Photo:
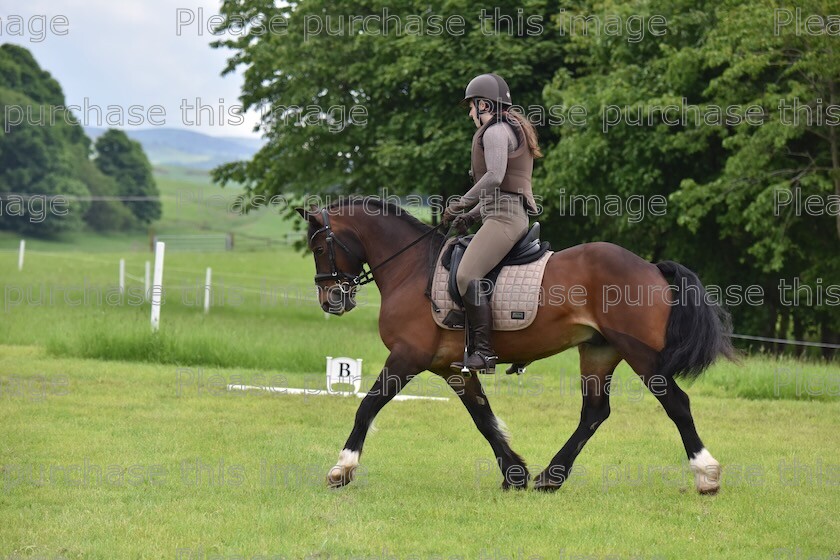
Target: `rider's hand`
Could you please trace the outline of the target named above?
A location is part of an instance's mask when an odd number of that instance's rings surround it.
[[[452,222],[452,226],[456,231],[462,235],[466,234],[469,229],[476,221],[475,217],[469,214],[459,214]]]
[[[447,207],[442,214],[441,223],[444,228],[450,226],[458,215],[458,212],[450,208],[452,207]]]

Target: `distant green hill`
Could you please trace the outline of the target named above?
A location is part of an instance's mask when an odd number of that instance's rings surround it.
[[[168,128],[129,130],[125,131],[131,139],[140,142],[153,165],[177,166],[208,170],[221,164],[244,159],[250,159],[262,146],[261,139],[232,137],[216,137],[193,131]],[[87,127],[84,131],[94,140],[107,130],[103,128]]]

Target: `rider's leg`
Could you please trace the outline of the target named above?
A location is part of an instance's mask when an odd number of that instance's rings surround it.
[[[491,287],[481,281],[487,273],[495,267],[527,230],[528,219],[518,198],[503,196],[504,199],[512,198],[517,202],[513,204],[508,201],[503,206],[504,211],[489,214],[468,246],[460,263],[456,278],[459,290],[463,298],[467,321],[474,347],[473,352],[467,359],[467,366],[472,372],[486,371],[492,374],[495,364],[495,357],[490,341],[493,323],[490,302]],[[454,363],[452,367],[462,368],[461,363]]]
[[[495,373],[495,366],[497,358],[491,344],[491,335],[493,323],[492,311],[490,305],[491,292],[488,279],[471,280],[463,297],[467,325],[470,333],[470,339],[473,343],[470,355],[466,358],[466,369],[473,373]],[[455,363],[451,367],[459,370],[463,369],[463,364]]]

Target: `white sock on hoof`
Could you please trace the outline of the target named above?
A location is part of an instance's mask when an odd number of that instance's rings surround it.
[[[699,493],[712,493],[717,491],[720,487],[720,482],[721,470],[719,462],[710,454],[705,447],[690,460],[690,465],[695,475],[695,484]]]
[[[329,478],[334,481],[343,481],[348,482],[352,479],[353,473],[359,464],[359,451],[351,451],[347,449],[343,449],[340,453],[338,462],[330,471]]]

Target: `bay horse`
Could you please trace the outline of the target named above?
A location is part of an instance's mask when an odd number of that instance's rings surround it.
[[[720,488],[720,465],[704,446],[695,428],[687,394],[676,383],[677,377],[697,377],[721,355],[734,359],[728,314],[708,297],[696,274],[680,264],[668,261],[654,264],[617,245],[595,241],[553,253],[547,262],[542,283],[543,295],[559,287],[580,286],[588,296],[541,302],[534,323],[519,331],[493,331],[493,344],[501,363],[528,363],[578,346],[583,400],[578,428],[534,481],[535,489],[549,491],[561,488],[583,446],[610,414],[609,385],[614,369],[624,359],[659,401],[679,431],[699,493],[714,493]],[[437,327],[425,292],[430,271],[430,255],[441,246],[445,236],[396,205],[374,197],[342,199],[324,208],[295,209],[308,223],[308,246],[314,255],[319,302],[324,311],[338,316],[354,308],[357,287],[374,280],[381,295],[379,334],[390,353],[379,376],[359,406],[351,433],[326,479],[329,487],[340,487],[352,482],[370,425],[379,411],[416,375],[427,370],[442,377],[457,394],[496,457],[503,479],[502,488],[526,488],[530,475],[523,459],[511,449],[504,429],[493,412],[477,375],[466,376],[450,369],[450,364],[464,356],[464,332]],[[610,305],[606,307],[605,290],[610,289]],[[616,291],[627,292],[623,297],[615,297]]]

